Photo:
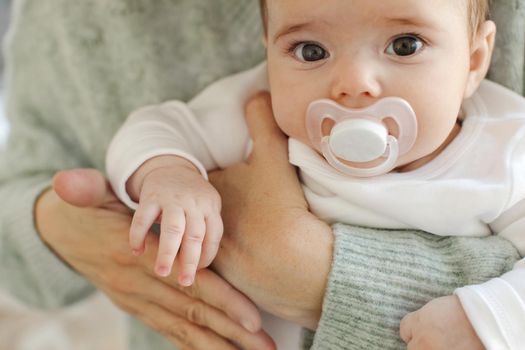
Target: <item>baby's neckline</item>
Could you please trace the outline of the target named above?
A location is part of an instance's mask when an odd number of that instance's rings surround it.
[[[451,131],[446,139],[436,150],[431,153],[408,164],[406,164],[393,170],[398,173],[404,173],[414,171],[420,168],[433,161],[437,157],[444,152],[447,147],[453,142],[460,133],[462,128],[462,121],[458,118]]]

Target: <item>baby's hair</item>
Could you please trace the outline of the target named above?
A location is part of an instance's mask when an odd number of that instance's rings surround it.
[[[489,4],[491,0],[468,0],[467,7],[468,14],[469,18],[469,26],[470,36],[472,40],[477,33],[479,28],[485,20],[489,19]],[[262,0],[260,1],[266,1]]]
[[[489,18],[489,4],[490,0],[467,0],[467,6],[469,26],[469,31],[472,39],[482,23]],[[265,37],[267,34],[267,29],[268,13],[267,9],[266,0],[260,0],[260,8],[264,31]]]

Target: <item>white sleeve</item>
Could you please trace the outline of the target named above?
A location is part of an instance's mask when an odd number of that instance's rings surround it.
[[[137,204],[129,196],[126,190],[126,183],[130,176],[147,160],[159,155],[175,155],[183,157],[192,162],[206,178],[207,171],[217,167],[204,142],[205,132],[198,124],[192,112],[185,103],[173,101],[158,105],[145,107],[132,113],[123,126],[118,130],[109,147],[106,158],[106,169],[109,180],[118,198],[131,208],[136,210]]]
[[[512,270],[499,277],[478,285],[472,285],[457,289],[455,293],[459,298],[468,318],[487,349],[525,349],[525,258],[514,265]],[[505,208],[502,208],[497,218],[489,224],[493,233],[509,240],[519,252],[522,258],[525,256],[525,179],[525,144],[522,131],[516,131],[516,136],[508,140],[509,146],[508,158],[509,170],[509,197]],[[519,116],[523,119],[523,98],[519,96]]]
[[[487,350],[506,349],[516,350],[523,349],[525,342],[525,258],[517,262],[514,269],[500,277],[479,285],[466,286],[455,291],[470,321]]]
[[[177,155],[190,160],[206,178],[208,170],[222,168],[243,160],[250,142],[249,136],[244,117],[244,104],[249,97],[261,90],[267,90],[266,65],[263,63],[254,68],[222,79],[210,85],[187,104],[179,101],[171,101],[158,105],[144,107],[132,113],[110,143],[106,157],[106,171],[111,184],[118,198],[131,208],[136,209],[137,205],[126,192],[126,183],[130,176],[147,160],[159,155]]]
[[[525,258],[515,264],[514,269],[500,277],[478,285],[472,285],[457,289],[455,293],[459,298],[468,318],[487,349],[523,349],[525,342]],[[500,215],[490,226],[493,232],[511,241],[523,258],[525,254],[525,200],[521,200]]]

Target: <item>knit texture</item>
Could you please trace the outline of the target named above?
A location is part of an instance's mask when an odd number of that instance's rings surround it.
[[[33,203],[39,193],[49,186],[51,177],[57,170],[75,167],[92,167],[103,170],[106,148],[114,133],[130,112],[138,107],[170,99],[188,99],[218,78],[253,66],[264,58],[259,21],[257,3],[249,0],[182,0],[178,1],[156,0],[90,0],[75,2],[64,0],[20,1],[16,2],[14,25],[6,43],[7,79],[6,113],[11,126],[6,152],[0,155],[0,198],[5,205],[0,213],[2,258],[1,283],[28,302],[53,307],[70,302],[92,289],[86,281],[69,270],[47,250],[38,237],[33,224]],[[25,284],[31,287],[20,288]]]
[[[252,67],[264,58],[257,1],[248,0],[110,0],[89,0],[77,1],[63,0],[29,1],[20,0],[15,3],[14,23],[5,46],[6,62],[7,114],[11,131],[5,153],[0,154],[0,199],[4,204],[0,213],[0,285],[19,299],[36,306],[54,308],[78,301],[95,290],[90,283],[62,263],[40,240],[33,223],[33,205],[38,195],[49,186],[52,175],[58,170],[75,167],[93,167],[103,171],[106,148],[114,133],[130,112],[139,107],[171,99],[188,100],[206,86],[220,77]],[[130,344],[133,349],[174,349],[165,340],[137,322],[130,331],[136,341]]]
[[[32,1],[17,0],[13,26],[6,47],[7,81],[7,114],[12,128],[6,151],[0,155],[0,199],[4,204],[0,213],[0,286],[26,302],[43,307],[59,307],[81,299],[95,290],[87,281],[63,264],[39,239],[33,224],[33,207],[36,197],[49,185],[51,177],[57,170],[74,167],[92,167],[103,170],[106,147],[113,134],[130,112],[139,107],[171,99],[187,100],[217,78],[251,67],[264,58],[257,0],[85,0],[81,1],[61,0]],[[399,346],[397,331],[399,316],[437,295],[448,294],[457,286],[490,278],[509,268],[515,253],[504,240],[496,237],[479,239],[438,238],[420,233],[365,230],[344,226],[335,226],[336,237],[333,266],[324,303],[324,311],[314,342],[314,348],[331,350]],[[501,16],[498,44],[499,56],[495,59],[491,75],[497,81],[518,91],[523,87],[523,32],[523,17],[523,0],[495,0],[494,16]],[[137,322],[133,322],[131,345],[133,349],[173,349],[166,341]],[[434,262],[441,267],[434,272]],[[371,309],[370,316],[362,311]]]
[[[336,239],[334,254],[334,260],[323,307],[323,317],[314,341],[314,349],[404,349],[404,344],[399,336],[399,323],[402,317],[408,313],[417,310],[429,301],[440,296],[452,294],[455,289],[462,286],[486,281],[508,271],[520,257],[510,242],[495,236],[475,239],[460,237],[443,237],[416,231],[392,231],[335,225],[333,229]]]

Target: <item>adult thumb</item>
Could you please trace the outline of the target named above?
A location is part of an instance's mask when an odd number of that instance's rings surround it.
[[[283,161],[288,162],[288,139],[280,129],[274,118],[271,103],[271,98],[269,92],[261,92],[250,98],[245,107],[246,119],[248,129],[253,142],[253,149],[259,153],[273,159],[282,158]]]
[[[57,172],[53,178],[53,189],[61,199],[70,204],[79,207],[100,207],[115,201],[116,199],[110,188],[108,183],[103,175],[100,171],[93,169],[72,169]]]

